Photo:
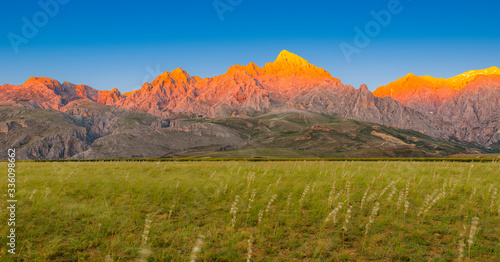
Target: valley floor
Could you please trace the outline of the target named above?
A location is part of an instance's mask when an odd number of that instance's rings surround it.
[[[11,256],[3,243],[0,249],[0,261],[129,261],[139,259],[146,261],[245,261],[400,261],[454,261],[463,255],[463,261],[500,261],[500,228],[499,199],[497,195],[500,177],[498,161],[480,163],[452,162],[377,162],[317,161],[259,162],[233,161],[223,162],[207,161],[187,162],[17,162],[17,196],[19,203],[17,214],[17,255]],[[1,218],[6,220],[6,195],[1,193]],[[7,190],[7,179],[0,179],[0,188]],[[1,226],[0,235],[6,236],[8,228]]]

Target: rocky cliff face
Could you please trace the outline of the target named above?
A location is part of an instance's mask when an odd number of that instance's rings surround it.
[[[405,105],[426,114],[436,114],[439,108],[446,100],[450,98],[456,93],[480,76],[500,76],[500,70],[496,67],[492,67],[484,70],[472,70],[448,79],[436,78],[429,76],[416,76],[410,73],[406,76],[388,84],[388,85],[377,88],[373,93],[376,97],[391,97]]]
[[[80,159],[105,159],[128,158],[139,158],[160,157],[203,151],[215,151],[227,148],[231,148],[244,143],[246,139],[242,138],[240,133],[229,128],[209,123],[185,123],[180,127],[171,127],[158,129],[153,132],[128,132],[105,136],[97,140],[91,145],[90,149],[74,156],[73,158]]]
[[[0,106],[0,150],[6,152],[8,148],[17,148],[17,159],[68,159],[72,158],[85,159],[125,158],[144,157],[157,157],[175,153],[186,153],[202,149],[213,150],[235,146],[244,142],[246,138],[237,131],[218,125],[207,123],[197,123],[163,120],[157,117],[146,113],[127,110],[99,104],[85,99],[79,99],[71,102],[62,108],[62,112],[50,109],[30,108],[4,105]],[[0,156],[4,160],[7,156]]]
[[[429,81],[421,77],[416,76],[412,74],[408,74],[408,75],[396,81],[384,86],[378,88],[372,93],[378,97],[390,97],[400,102],[404,105],[417,110],[425,114],[436,114],[439,108],[444,101],[457,92],[453,89],[434,82]]]
[[[156,117],[146,113],[127,110],[99,104],[88,100],[81,99],[73,101],[61,108],[61,111],[65,113],[65,115],[69,116],[72,123],[85,128],[90,142],[94,142],[97,138],[115,134],[131,132],[151,132],[165,125],[165,122]]]
[[[497,118],[500,113],[500,96],[498,92],[500,69],[493,67],[489,69],[470,71],[449,79],[434,78],[427,76],[419,77],[411,74],[374,91],[374,95],[381,97],[390,97],[413,109],[419,111],[427,117],[432,116],[435,121],[443,121],[441,136],[445,138],[472,142],[489,147],[498,147],[500,123]]]
[[[469,148],[459,144],[429,137],[414,131],[403,130],[316,113],[306,110],[283,108],[258,117],[178,120],[163,120],[150,114],[112,107],[81,99],[73,101],[61,109],[65,112],[50,109],[30,108],[11,106],[0,106],[0,151],[6,152],[8,148],[17,148],[17,159],[103,159],[193,156],[222,157],[382,157],[390,156],[411,157],[444,156],[452,154],[482,152],[481,149]],[[6,155],[0,156],[0,160],[6,160]]]
[[[350,86],[339,85],[334,88],[323,89],[321,88],[311,89],[298,94],[293,98],[292,103],[294,107],[307,109],[316,112],[376,123],[407,129],[412,129],[433,136],[439,137],[441,134],[439,122],[431,116],[427,116],[407,107],[392,99],[382,98],[375,97],[364,85],[357,90]]]
[[[449,121],[454,128],[451,135],[457,139],[474,142],[490,147],[499,147],[500,135],[500,75],[493,75],[491,76],[478,76],[475,79],[449,99],[445,101],[439,109],[438,115],[443,117],[444,121]]]
[[[70,102],[80,99],[84,99],[105,104],[111,104],[124,98],[117,89],[110,91],[100,91],[85,85],[77,85],[67,82],[61,83],[53,79],[41,77],[32,77],[26,81],[23,85],[16,86],[10,85],[4,85],[0,86],[0,103],[4,104],[35,108],[54,109],[59,110]]]
[[[6,152],[7,148],[17,148],[17,159],[67,159],[83,151],[86,151],[90,146],[90,142],[85,128],[72,123],[72,119],[61,112],[54,110],[45,110],[37,109],[9,106],[0,106],[0,149]]]
[[[496,66],[485,70],[471,71],[450,79],[440,79],[427,76],[420,77],[410,74],[386,86],[378,88],[373,94],[363,85],[358,89],[343,84],[323,69],[313,65],[304,59],[287,51],[282,51],[273,63],[268,63],[262,68],[253,63],[244,66],[238,65],[230,67],[225,74],[210,78],[202,78],[190,75],[181,69],[163,73],[150,83],[145,83],[141,89],[123,95],[116,89],[109,91],[100,91],[84,85],[76,85],[41,77],[31,78],[22,85],[18,86],[6,85],[0,86],[0,104],[6,104],[27,107],[59,110],[72,117],[74,124],[86,128],[89,141],[93,141],[103,136],[126,132],[126,126],[114,121],[124,121],[118,108],[133,110],[164,119],[195,118],[255,117],[279,109],[302,109],[364,121],[418,131],[435,137],[471,141],[488,147],[498,142],[498,136],[490,133],[498,129],[497,123],[489,118],[478,117],[468,111],[476,112],[492,110],[491,115],[498,114],[498,101],[493,98],[495,105],[485,106],[479,100],[475,102],[465,99],[465,86],[473,86],[484,85],[485,88],[473,87],[475,97],[483,95],[498,96],[488,87],[497,85],[486,81],[480,81],[475,84],[475,79],[482,76],[499,75],[500,71]],[[136,123],[132,129],[138,128],[148,133],[154,127],[165,125],[161,121],[145,115],[138,115],[131,118],[151,119],[144,123]],[[83,109],[77,106],[84,100],[114,107],[116,109],[102,111],[94,105]],[[463,113],[453,115],[452,108]],[[461,105],[461,103],[475,103],[475,106]]]
[[[472,70],[453,77],[447,79],[431,77],[432,76],[423,76],[422,78],[437,84],[448,87],[455,90],[460,90],[475,79],[476,77],[481,76],[500,75],[500,69],[494,66],[489,68],[481,70]]]
[[[282,51],[273,63],[268,63],[262,68],[252,63],[245,66],[232,66],[226,74],[211,78],[201,79],[195,76],[191,76],[181,69],[177,69],[170,73],[166,72],[157,78],[150,84],[145,84],[141,89],[114,105],[120,107],[141,111],[164,117],[229,117],[233,116],[248,117],[264,114],[278,108],[284,107],[289,108],[308,109],[319,113],[331,114],[349,118],[416,130],[435,136],[441,135],[432,118],[406,107],[391,99],[381,99],[372,95],[365,86],[357,90],[351,86],[344,85],[337,79],[332,77],[328,72],[309,63],[304,59],[287,51]]]
[[[341,82],[323,69],[310,64],[302,58],[287,51],[282,51],[274,63],[267,63],[262,69],[253,63],[243,66],[231,66],[225,74],[211,78],[202,79],[196,76],[191,76],[182,69],[177,69],[171,72],[166,72],[158,77],[151,83],[146,83],[143,87],[126,98],[112,104],[116,106],[134,110],[147,112],[159,116],[167,117],[184,116],[224,117],[231,116],[252,116],[265,113],[274,108],[280,107],[287,103],[296,93],[304,90],[321,86],[326,87],[335,85]]]

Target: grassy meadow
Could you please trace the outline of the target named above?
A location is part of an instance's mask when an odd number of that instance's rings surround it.
[[[500,261],[500,201],[496,191],[500,186],[500,164],[496,162],[475,163],[459,162],[344,162],[297,161],[293,162],[249,162],[245,161],[210,162],[17,162],[17,206],[17,256],[8,255],[5,243],[0,246],[0,261],[289,261]],[[7,178],[0,179],[0,187],[6,192],[1,194],[1,218],[7,220],[6,198]],[[8,228],[3,220],[0,235],[6,236]]]

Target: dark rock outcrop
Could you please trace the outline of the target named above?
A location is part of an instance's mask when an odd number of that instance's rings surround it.
[[[449,121],[454,128],[451,131],[451,136],[463,140],[476,143],[490,147],[496,144],[500,141],[500,76],[479,76],[449,99],[445,101],[439,109],[438,115],[442,117],[445,121]]]

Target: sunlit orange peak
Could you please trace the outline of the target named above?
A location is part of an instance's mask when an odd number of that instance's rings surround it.
[[[60,84],[58,81],[50,78],[42,77],[30,77],[25,83],[25,84],[36,83],[40,83],[46,85],[56,85]]]
[[[191,78],[189,74],[184,70],[180,68],[178,68],[170,72],[166,71],[164,73],[157,77],[153,83],[159,81],[166,81],[164,80],[171,81],[167,79],[170,79],[180,82],[185,82],[183,83],[189,82]]]
[[[286,50],[282,50],[276,59],[274,63],[286,63],[296,65],[305,65],[309,64],[309,62],[301,57]]]
[[[31,86],[31,88],[38,88],[38,87],[42,88],[46,87],[50,88],[54,88],[60,85],[60,83],[56,80],[50,78],[42,77],[31,77],[23,84]]]
[[[483,75],[500,75],[500,69],[495,66],[489,68],[481,70],[474,70],[468,71],[454,77],[446,79],[441,78],[437,78],[430,76],[423,76],[422,78],[428,81],[442,85],[457,90],[464,88],[467,84],[473,80],[478,76]]]

